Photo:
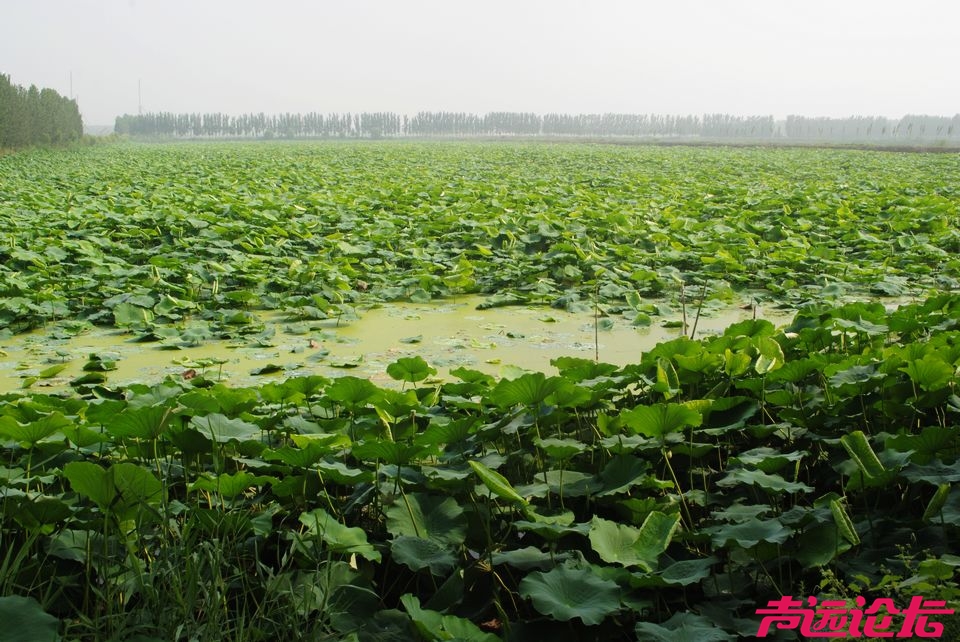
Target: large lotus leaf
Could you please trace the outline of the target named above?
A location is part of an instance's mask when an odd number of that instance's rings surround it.
[[[741,453],[730,459],[729,463],[755,468],[765,473],[773,473],[782,468],[789,463],[795,463],[809,454],[805,451],[796,451],[784,453],[776,449],[764,446],[752,449]]]
[[[197,304],[191,301],[181,300],[169,295],[163,295],[153,308],[154,312],[159,315],[165,315],[170,316],[172,312],[179,310],[188,310],[197,308]],[[170,318],[179,318],[179,313],[175,316]]]
[[[586,450],[586,445],[582,442],[569,438],[560,439],[556,438],[550,438],[542,439],[538,438],[534,440],[534,445],[545,451],[548,456],[561,460],[566,460]]]
[[[262,459],[269,461],[277,460],[294,467],[308,467],[318,462],[329,454],[337,452],[350,445],[350,439],[344,435],[334,434],[319,434],[315,435],[292,435],[291,439],[297,447],[285,446],[275,450],[264,451],[261,455]]]
[[[439,640],[453,640],[467,642],[500,642],[500,638],[495,635],[483,631],[476,625],[466,619],[451,615],[445,615],[439,612],[422,608],[419,599],[411,594],[405,594],[400,597],[401,602],[423,639],[431,642]]]
[[[128,406],[127,402],[123,400],[105,399],[100,399],[89,404],[84,413],[88,423],[92,425],[102,425],[106,423]]]
[[[493,552],[492,561],[494,565],[505,564],[523,570],[537,569],[543,570],[555,567],[558,561],[563,561],[571,556],[568,554],[542,550],[536,547],[529,546],[524,548]]]
[[[449,371],[450,375],[457,378],[466,383],[475,384],[480,388],[488,388],[494,385],[495,379],[490,375],[478,370],[461,367]]]
[[[604,448],[609,449],[612,453],[620,455],[632,453],[637,451],[644,452],[661,450],[664,444],[662,441],[638,435],[624,435],[623,433],[603,438],[600,443]],[[679,433],[672,435],[668,435],[667,442],[672,437],[678,437],[677,441],[682,440],[683,435]]]
[[[929,392],[946,386],[955,375],[955,367],[947,363],[939,356],[934,354],[929,354],[920,359],[911,360],[901,370],[907,373],[911,380],[922,389]]]
[[[463,507],[452,497],[448,496],[429,495],[424,493],[412,493],[399,497],[386,511],[388,532],[395,537],[406,536],[428,539],[444,545],[458,545],[464,542],[466,535],[466,520]]]
[[[845,394],[852,395],[860,393],[866,388],[866,384],[870,382],[877,382],[887,377],[884,373],[878,372],[876,364],[872,364],[855,365],[836,372],[829,377],[828,381],[831,387],[841,390]]]
[[[161,405],[176,400],[183,391],[181,387],[175,383],[168,381],[163,383],[151,386],[140,384],[131,384],[127,389],[128,396],[127,403],[129,407],[134,408],[157,405]]]
[[[884,477],[887,472],[883,465],[877,457],[866,436],[862,431],[855,431],[843,436],[839,440],[863,475],[868,479],[879,479]]]
[[[741,396],[716,398],[709,407],[703,410],[705,427],[699,429],[697,433],[714,436],[740,429],[746,424],[747,420],[754,416],[759,409],[759,405],[756,400]]]
[[[528,531],[533,532],[547,540],[554,541],[565,535],[572,534],[586,536],[589,531],[590,525],[586,523],[574,523],[575,516],[572,512],[568,511],[555,515],[543,515],[530,509],[526,515],[534,521],[517,520],[512,524],[517,530],[523,532]]]
[[[517,492],[524,497],[545,497],[550,493],[571,497],[581,497],[593,494],[602,488],[602,483],[592,473],[575,470],[550,469],[543,472],[542,476],[538,476],[533,483],[517,487]]]
[[[373,440],[353,445],[351,451],[353,456],[363,461],[374,461],[379,460],[389,464],[398,465],[403,465],[435,451],[433,447],[405,444],[391,441]]]
[[[415,389],[411,389],[402,392],[397,390],[385,389],[379,391],[379,396],[375,401],[375,409],[389,424],[397,423],[397,418],[401,418],[413,412],[423,413],[424,409]]]
[[[351,486],[363,483],[369,483],[373,481],[375,473],[371,470],[350,467],[340,461],[322,461],[315,464],[314,469],[322,480],[342,485]]]
[[[44,611],[39,603],[34,598],[14,595],[0,597],[0,621],[4,622],[0,638],[4,642],[56,642],[61,639],[59,633],[59,620]]]
[[[261,428],[255,424],[250,423],[237,418],[231,419],[222,414],[213,413],[203,416],[196,416],[191,419],[191,425],[203,435],[219,443],[225,443],[232,440],[243,441],[259,439],[261,432]]]
[[[369,588],[352,584],[342,584],[334,588],[328,602],[325,615],[329,614],[331,627],[340,632],[351,632],[356,635],[341,639],[357,640],[368,639],[384,642],[397,639],[402,628],[385,624],[381,618],[382,599],[378,594]],[[406,625],[406,618],[394,609],[392,612]],[[376,631],[376,635],[367,637],[362,634],[363,630]],[[406,638],[409,639],[410,633],[408,628]]]
[[[714,519],[732,522],[741,522],[746,521],[752,518],[756,518],[773,510],[773,507],[769,504],[755,504],[745,505],[737,502],[724,509],[716,510],[711,513],[711,518]]]
[[[746,373],[752,361],[751,355],[744,351],[739,351],[735,352],[727,348],[724,352],[724,372],[730,377],[738,377]]]
[[[250,410],[259,403],[257,393],[254,389],[240,388],[230,388],[224,385],[218,384],[209,390],[216,400],[220,407],[220,411],[229,416],[236,416],[242,412]]]
[[[821,355],[814,355],[809,357],[800,359],[795,359],[787,362],[780,368],[768,374],[768,381],[773,382],[788,382],[795,383],[800,381],[813,373],[818,373],[824,370],[826,359]]]
[[[108,562],[93,551],[102,550],[103,542],[103,536],[95,531],[87,530],[59,529],[48,537],[47,554],[61,559],[85,563],[89,554],[95,558],[94,565],[99,567],[99,564],[104,564]]]
[[[560,566],[548,572],[532,572],[522,579],[517,590],[523,598],[531,599],[536,611],[560,621],[568,621],[578,617],[587,625],[597,625],[620,608],[620,590],[615,581],[602,579],[587,569],[576,569]]]
[[[35,377],[38,379],[48,379],[52,378],[61,372],[69,366],[69,363],[60,363],[40,370]]]
[[[687,612],[680,612],[661,624],[657,624],[650,622],[640,622],[635,625],[635,633],[638,640],[654,642],[731,642],[739,638],[734,635],[726,632],[718,627],[716,623],[709,618]]]
[[[679,368],[687,371],[701,373],[707,371],[715,371],[724,361],[723,357],[703,349],[699,352],[693,355],[676,355],[674,358]]]
[[[918,464],[927,464],[936,456],[949,451],[957,441],[960,430],[957,426],[925,426],[919,434],[910,434],[904,431],[893,437],[888,438],[884,443],[885,448],[891,448],[904,452],[911,452],[911,462]]]
[[[394,561],[404,565],[414,571],[428,569],[432,575],[443,576],[450,572],[456,564],[456,560],[450,549],[434,540],[410,536],[401,536],[391,541],[391,554]]]
[[[877,458],[883,468],[883,473],[878,476],[867,476],[862,474],[853,459],[837,462],[834,466],[836,470],[849,476],[843,488],[848,491],[855,491],[864,488],[876,488],[886,486],[894,482],[903,468],[910,464],[911,452],[903,452],[890,448],[885,448],[877,454]]]
[[[256,476],[244,470],[233,474],[226,473],[215,476],[209,475],[201,477],[188,486],[190,491],[202,490],[216,493],[224,497],[233,498],[245,493],[251,488],[262,486],[269,483],[278,482],[277,478],[269,476]]]
[[[662,393],[665,399],[670,399],[678,393],[680,388],[680,384],[679,377],[670,359],[663,357],[659,357],[656,362],[656,380],[651,389],[656,392]]]
[[[565,379],[551,395],[550,400],[557,406],[564,408],[574,408],[584,406],[594,402],[595,398],[599,397],[599,392],[593,389],[583,386],[577,385]]]
[[[723,332],[723,336],[732,338],[741,337],[758,338],[771,336],[776,330],[775,326],[769,321],[764,319],[748,319],[728,326]]]
[[[910,464],[901,471],[901,475],[913,482],[921,481],[938,486],[942,484],[960,482],[960,459],[956,460],[953,464],[948,465],[937,459],[926,465]]]
[[[528,504],[527,500],[518,493],[504,476],[476,460],[470,460],[468,463],[484,485],[494,494],[502,499],[512,502],[518,503],[525,506]]]
[[[687,586],[698,582],[710,576],[712,567],[719,562],[718,558],[711,556],[703,559],[687,560],[676,562],[665,568],[658,573],[659,577],[669,584]]]
[[[558,388],[564,380],[560,377],[547,377],[541,372],[523,374],[515,379],[501,379],[494,388],[487,393],[487,401],[501,408],[506,408],[518,405],[532,406],[542,403]]]
[[[142,326],[149,324],[154,318],[154,313],[150,308],[153,304],[151,300],[151,306],[146,307],[142,307],[129,302],[123,302],[116,305],[113,309],[115,324],[120,327],[133,325]]]
[[[591,522],[589,534],[592,549],[606,562],[617,563],[627,567],[642,565],[646,571],[652,571],[650,561],[641,557],[635,546],[639,538],[639,530],[626,524],[620,524],[594,516]]]
[[[805,530],[798,539],[798,549],[796,554],[797,558],[805,567],[824,566],[830,563],[839,555],[851,548],[852,544],[842,536],[835,524],[819,524]]]
[[[303,376],[291,377],[279,385],[287,392],[287,399],[291,398],[295,395],[299,395],[302,398],[309,398],[319,394],[322,389],[331,383],[329,378],[318,375],[311,375],[307,376]]]
[[[116,495],[116,490],[113,484],[113,480],[108,470],[92,462],[69,462],[64,467],[63,475],[69,480],[74,491],[92,500],[102,509],[109,507]]]
[[[787,541],[793,532],[776,519],[762,520],[752,518],[735,524],[711,527],[704,530],[711,535],[714,547],[719,548],[727,546],[731,541],[744,548],[752,548],[761,542],[765,542],[781,544]]]
[[[149,470],[139,465],[129,462],[122,462],[111,466],[109,471],[112,475],[115,488],[122,497],[123,504],[128,507],[132,507],[141,502],[148,503],[160,503],[164,492],[164,487],[159,479]]]
[[[361,556],[370,561],[381,561],[381,555],[368,541],[364,530],[357,527],[348,527],[342,524],[321,508],[318,508],[308,512],[301,513],[299,520],[308,530],[308,534],[318,534],[332,551],[340,553],[353,553]]]
[[[639,529],[623,524],[607,520],[594,516],[591,522],[589,537],[593,549],[605,562],[616,563],[627,567],[638,566],[649,572],[656,569],[658,557],[666,550],[679,524],[679,514],[668,515],[655,510],[647,516]]]
[[[852,545],[859,545],[861,541],[851,520],[843,504],[837,499],[830,499],[830,509],[839,534]]]
[[[32,446],[62,429],[72,425],[71,421],[58,411],[57,411],[25,424],[18,423],[13,417],[4,417],[0,424],[0,436]]]
[[[871,322],[860,317],[855,320],[847,319],[837,319],[833,322],[837,328],[852,330],[859,333],[863,333],[870,336],[886,335],[889,331],[888,326]]]
[[[625,492],[634,486],[642,483],[650,470],[650,463],[643,459],[630,455],[622,454],[614,457],[606,464],[599,474],[599,478],[604,486],[596,495],[600,496],[611,495]]]
[[[598,362],[591,359],[585,359],[576,357],[564,356],[551,359],[550,364],[555,367],[567,381],[581,381],[610,375],[617,371],[617,366],[608,363]]]
[[[947,483],[939,485],[937,490],[932,497],[925,510],[923,516],[923,520],[927,522],[939,520],[945,507],[952,485]]]
[[[111,511],[126,517],[142,503],[156,503],[162,500],[164,489],[162,483],[149,470],[129,462],[118,463],[107,469],[90,462],[69,462],[64,468],[64,474],[76,492],[91,499],[104,511]]]
[[[379,388],[366,379],[350,376],[336,378],[326,391],[326,395],[331,399],[353,409],[360,407],[370,402],[378,396]]]
[[[193,411],[204,414],[217,412],[221,410],[221,406],[215,394],[211,390],[205,389],[196,389],[178,396],[178,404]]]
[[[421,381],[437,373],[437,370],[429,365],[424,359],[418,356],[412,357],[402,357],[387,366],[386,370],[388,375],[392,378],[396,380],[414,383]]]
[[[473,416],[444,423],[434,421],[421,433],[415,437],[415,442],[419,445],[444,445],[457,444],[467,439],[478,422]]]
[[[678,431],[691,426],[699,426],[702,422],[702,415],[695,410],[682,404],[672,403],[660,403],[649,406],[639,406],[621,413],[619,417],[622,424],[631,430],[635,434],[639,433],[647,437],[663,439],[668,433]]]
[[[38,528],[65,520],[73,514],[70,506],[58,498],[42,496],[23,500],[14,508],[8,505],[7,513],[12,515],[23,527],[30,529]]]
[[[815,489],[800,482],[789,482],[779,475],[765,473],[759,470],[749,470],[740,468],[729,471],[728,475],[717,482],[717,486],[732,487],[742,484],[758,486],[772,492],[811,492]]]
[[[766,336],[755,339],[755,341],[759,354],[755,363],[754,368],[758,374],[764,375],[783,366],[785,359],[783,351],[779,343],[772,338]]]
[[[168,406],[146,406],[144,407],[127,409],[105,421],[104,425],[107,432],[116,437],[131,437],[148,440],[156,439],[163,433],[172,414],[172,408]]]

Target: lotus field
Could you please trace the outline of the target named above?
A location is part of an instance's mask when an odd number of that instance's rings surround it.
[[[960,356],[960,163],[956,154],[892,154],[860,151],[392,141],[366,142],[114,144],[67,151],[28,151],[0,158],[0,367],[16,384],[0,391],[0,618],[15,640],[355,640],[737,640],[758,635],[761,608],[784,596],[907,606],[912,596],[960,604],[960,398],[956,391]],[[595,351],[557,355],[545,369],[524,362],[435,365],[420,350],[429,333],[396,344],[379,379],[324,357],[323,342],[384,307],[456,303],[536,313],[545,323],[560,315],[578,315],[595,336]],[[302,338],[305,354],[296,367],[264,367],[243,381],[228,375],[231,348],[275,345],[279,331]],[[175,372],[134,381],[115,378],[124,359],[110,348],[79,355],[69,345],[97,332],[115,347],[140,345],[149,361],[186,353]],[[606,330],[627,326],[637,347],[599,350]],[[744,306],[743,316],[723,329],[704,332],[707,317]],[[944,640],[960,637],[954,616],[930,616],[945,626]],[[798,631],[773,629],[770,639],[799,639]],[[660,343],[641,340],[654,329],[670,331]],[[504,329],[518,347],[531,337]],[[883,631],[899,631],[903,618],[895,615]],[[765,320],[764,310],[778,310],[784,322]]]

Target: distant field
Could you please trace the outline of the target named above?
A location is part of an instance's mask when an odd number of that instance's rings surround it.
[[[0,214],[9,223],[0,234],[0,322],[17,331],[59,319],[121,324],[175,321],[188,314],[222,325],[231,312],[246,308],[296,309],[307,315],[337,315],[343,305],[368,300],[426,300],[469,292],[563,306],[591,305],[595,295],[605,304],[627,305],[635,292],[648,297],[705,285],[707,298],[730,297],[738,290],[758,290],[791,307],[829,293],[895,296],[957,286],[960,239],[956,224],[960,168],[954,155],[878,154],[852,151],[627,147],[524,144],[291,143],[287,144],[201,144],[109,146],[66,153],[26,153],[3,158]]]

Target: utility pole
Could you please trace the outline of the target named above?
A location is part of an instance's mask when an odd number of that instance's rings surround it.
[[[73,83],[72,70],[71,70],[69,75],[70,81],[70,97],[71,101],[74,98],[73,93]]]
[[[142,100],[141,81],[142,80],[138,79],[138,115],[142,115]]]

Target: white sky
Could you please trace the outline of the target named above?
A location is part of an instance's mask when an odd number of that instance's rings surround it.
[[[412,114],[420,110],[655,113],[688,114],[717,113],[827,116],[920,114],[951,115],[960,112],[960,3],[953,0],[588,0],[270,0],[0,0],[0,68],[15,84],[51,87],[69,96],[71,72],[74,92],[87,125],[112,125],[115,115],[137,112],[139,79],[144,111],[221,112],[393,111]]]

